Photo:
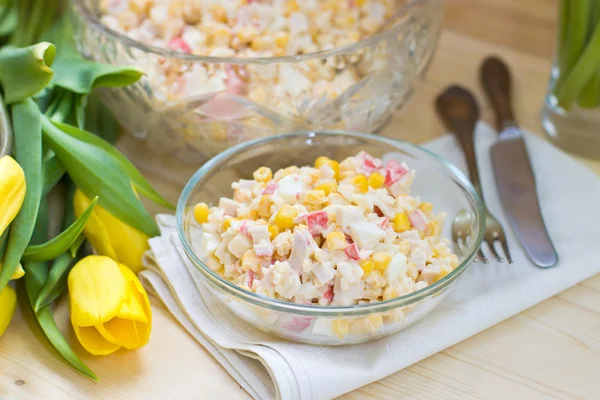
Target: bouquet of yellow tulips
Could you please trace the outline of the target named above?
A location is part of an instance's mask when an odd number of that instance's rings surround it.
[[[156,192],[137,169],[112,145],[118,126],[92,93],[96,88],[122,86],[136,82],[143,74],[138,68],[103,65],[84,60],[75,50],[68,21],[62,17],[57,23],[59,0],[0,0],[0,43],[8,43],[0,48],[0,85],[14,135],[14,145],[10,149],[12,156],[0,153],[0,336],[7,327],[16,306],[15,279],[23,284],[28,304],[47,339],[70,364],[93,379],[97,379],[93,372],[79,359],[58,329],[53,316],[52,304],[67,291],[70,299],[71,321],[76,337],[87,351],[97,355],[108,355],[120,348],[133,349],[143,346],[149,339],[152,317],[147,295],[135,274],[141,267],[142,254],[148,247],[147,240],[158,233],[158,228],[140,200],[138,193],[161,205],[172,208],[170,204]],[[51,200],[60,202],[63,216],[48,212]],[[51,220],[58,218],[61,230],[57,233],[50,232]],[[94,250],[96,255],[87,255],[87,241]]]

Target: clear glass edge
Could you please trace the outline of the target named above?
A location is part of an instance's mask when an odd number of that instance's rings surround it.
[[[97,18],[93,16],[88,7],[84,4],[85,0],[73,0],[74,7],[79,15],[83,17],[88,24],[103,34],[115,39],[128,46],[133,47],[148,53],[152,53],[166,57],[192,62],[216,63],[239,64],[264,64],[288,62],[300,62],[315,59],[320,59],[352,52],[369,46],[384,40],[402,27],[402,24],[397,26],[393,26],[387,30],[367,37],[357,42],[333,49],[299,55],[295,55],[272,57],[259,57],[253,58],[200,56],[171,50],[161,47],[149,45],[135,40],[102,24]],[[411,0],[410,2],[398,9],[390,20],[398,18],[404,14],[408,14],[411,9],[419,4],[429,2],[434,2],[443,5],[443,0]]]
[[[420,146],[405,141],[361,133],[335,130],[324,130],[320,131],[301,131],[252,140],[232,147],[207,161],[190,179],[184,188],[177,204],[176,217],[177,232],[186,254],[192,263],[212,285],[238,298],[255,305],[266,307],[272,310],[309,316],[322,316],[326,317],[341,316],[358,316],[378,312],[383,312],[413,304],[438,293],[460,276],[472,262],[482,242],[485,230],[484,205],[467,177],[456,167],[438,155]],[[190,195],[197,184],[212,168],[223,160],[250,147],[258,146],[288,137],[316,135],[340,135],[375,141],[397,148],[399,143],[419,152],[423,152],[452,173],[460,182],[474,201],[478,212],[475,216],[478,223],[478,235],[464,260],[450,273],[440,280],[422,289],[393,299],[365,305],[341,306],[318,306],[298,304],[260,296],[245,290],[221,277],[202,263],[196,255],[186,237],[183,224],[185,216],[185,209]]]

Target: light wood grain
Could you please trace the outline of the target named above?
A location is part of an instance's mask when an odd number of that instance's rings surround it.
[[[600,274],[496,326],[392,376],[345,395],[345,399],[600,399]],[[240,399],[249,397],[197,342],[183,330],[157,302],[153,301],[154,329],[149,346],[134,352],[120,351],[108,357],[95,357],[85,354],[70,334],[66,303],[57,306],[57,319],[76,350],[101,379],[99,384],[92,383],[58,360],[56,353],[32,331],[27,318],[19,310],[9,329],[0,340],[0,398],[10,395],[25,399]],[[410,105],[396,116],[383,133],[388,136],[421,142],[434,138],[444,131],[433,111],[432,103],[435,95],[447,85],[456,82],[470,87],[478,95],[484,120],[492,123],[491,112],[477,81],[477,66],[485,55],[493,53],[506,58],[514,73],[514,100],[517,117],[524,127],[541,134],[539,116],[551,63],[554,41],[556,2],[549,0],[448,0],[444,30],[433,65]],[[174,160],[139,157],[134,140],[124,139],[121,146],[173,202],[193,169],[184,167],[177,176],[171,176],[156,166]],[[582,161],[600,174],[600,162]]]

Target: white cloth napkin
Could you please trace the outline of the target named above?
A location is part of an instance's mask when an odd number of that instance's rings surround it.
[[[529,262],[511,230],[500,205],[493,180],[489,157],[489,148],[497,133],[481,122],[476,133],[478,155],[486,203],[505,228],[515,264],[473,264],[441,305],[417,324],[392,336],[364,344],[340,347],[313,346],[295,343],[263,333],[234,316],[214,299],[205,288],[201,277],[186,259],[178,240],[172,216],[162,215],[156,217],[163,235],[150,240],[151,250],[146,258],[146,269],[140,275],[145,285],[160,298],[175,317],[223,366],[255,399],[329,399],[353,390],[394,373],[482,331],[600,272],[600,231],[597,224],[600,219],[600,179],[592,172],[550,144],[532,135],[527,135],[527,142],[536,175],[542,208],[549,231],[560,257],[559,265],[550,269],[539,269]],[[460,150],[453,137],[445,136],[429,143],[425,146],[465,171],[465,165]]]

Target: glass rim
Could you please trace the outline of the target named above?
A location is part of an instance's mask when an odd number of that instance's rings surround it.
[[[204,56],[186,53],[144,43],[136,40],[107,26],[94,16],[83,0],[73,0],[74,7],[87,23],[102,34],[117,40],[130,47],[134,47],[147,53],[153,53],[164,57],[191,62],[216,63],[221,63],[242,65],[247,64],[266,64],[286,62],[291,63],[324,58],[352,52],[382,41],[401,28],[403,24],[396,25],[392,24],[389,28],[350,44],[330,49],[298,55],[290,55],[270,57],[222,57]],[[387,21],[392,21],[404,15],[408,15],[413,8],[420,4],[433,1],[439,1],[442,5],[442,0],[411,0],[399,8]]]
[[[254,305],[268,308],[272,310],[309,316],[353,316],[385,311],[413,304],[434,295],[442,290],[457,278],[473,260],[482,242],[485,229],[484,206],[474,187],[462,172],[452,164],[436,154],[419,146],[400,140],[361,133],[335,130],[320,130],[318,131],[301,131],[261,138],[242,143],[228,149],[206,162],[190,179],[183,190],[177,205],[176,216],[176,225],[179,238],[186,254],[192,263],[212,285]],[[406,146],[411,150],[425,154],[453,175],[474,203],[475,207],[475,217],[478,224],[478,235],[469,245],[468,253],[458,266],[442,279],[422,289],[388,300],[361,305],[339,306],[323,306],[294,303],[262,296],[246,290],[225,279],[206,266],[196,255],[185,233],[184,226],[187,204],[192,192],[199,182],[203,178],[222,162],[235,155],[254,147],[258,147],[275,141],[301,137],[312,138],[316,135],[335,136],[346,136],[363,140],[374,141],[398,149],[402,149],[400,145]]]

